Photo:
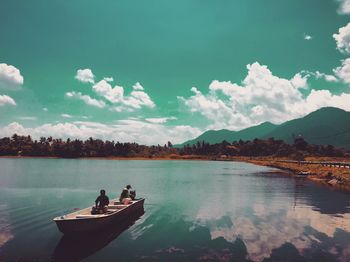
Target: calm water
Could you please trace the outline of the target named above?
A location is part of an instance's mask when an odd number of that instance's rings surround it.
[[[77,260],[96,261],[350,261],[350,194],[337,191],[299,179],[295,179],[280,173],[276,170],[244,163],[192,161],[126,161],[90,160],[23,159],[0,159],[0,261],[73,261]],[[100,188],[105,188],[110,198],[115,198],[126,184],[132,184],[137,191],[138,195],[146,198],[145,213],[137,220],[111,228],[109,233],[87,239],[76,239],[64,238],[52,221],[53,217],[69,212],[76,208],[82,208],[91,205],[96,197]]]

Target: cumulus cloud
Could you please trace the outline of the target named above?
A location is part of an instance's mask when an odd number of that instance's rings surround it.
[[[162,124],[168,122],[170,120],[175,120],[178,118],[174,117],[161,117],[159,118],[147,118],[145,119],[146,121],[151,123]]]
[[[274,76],[267,66],[258,64],[257,62],[247,66],[248,72],[246,77],[240,85],[229,81],[225,82],[215,80],[210,84],[208,93],[204,94],[194,87],[191,90],[194,94],[188,98],[178,97],[181,102],[192,112],[201,114],[211,122],[210,129],[228,128],[233,129],[240,129],[266,121],[270,121],[276,123],[280,123],[295,118],[299,117],[325,106],[334,106],[342,108],[346,110],[350,110],[350,103],[345,102],[350,100],[350,94],[332,95],[329,91],[323,90],[312,90],[308,96],[304,97],[301,91],[307,87],[307,82],[308,74],[303,76],[299,73],[290,79],[286,79]]]
[[[333,38],[335,39],[337,47],[338,50],[343,53],[350,53],[350,24],[349,22],[346,26],[339,28],[339,30],[338,34],[333,34]]]
[[[104,101],[99,100],[89,97],[91,96],[85,95],[84,96],[81,92],[77,92],[71,91],[73,92],[67,92],[66,95],[68,98],[77,99],[83,101],[85,104],[93,106],[100,108],[104,108],[106,105]]]
[[[308,109],[308,112],[310,112],[323,107],[327,107],[328,106],[341,108],[345,110],[350,111],[350,94],[346,93],[343,93],[339,95],[334,95],[328,90],[311,90],[311,92],[306,98],[304,102],[306,106],[304,107]]]
[[[51,136],[59,138],[70,138],[87,139],[90,137],[99,138],[105,140],[111,140],[123,142],[136,142],[140,144],[152,145],[163,144],[170,140],[173,143],[179,143],[197,136],[203,132],[197,128],[185,125],[181,125],[168,127],[160,124],[128,119],[126,120],[120,120],[113,124],[104,124],[96,122],[84,121],[76,121],[72,123],[68,123],[46,124],[31,128],[25,127],[18,123],[14,122],[6,126],[0,128],[0,133],[4,136],[12,136],[15,132],[19,135],[30,135],[34,138],[39,138],[42,136]]]
[[[132,91],[130,95],[131,96],[126,97],[123,103],[128,106],[130,106],[136,109],[139,109],[144,106],[145,107],[154,108],[155,106],[154,102],[151,99],[148,94],[142,91]]]
[[[320,71],[316,71],[314,74],[317,80],[318,79],[323,79],[327,81],[328,82],[338,82],[339,80],[333,75],[331,75],[319,72]]]
[[[120,112],[121,111],[132,111],[136,109],[140,109],[143,107],[154,108],[155,106],[154,102],[153,102],[140,83],[137,82],[133,87],[133,91],[129,95],[125,95],[123,87],[117,85],[113,87],[104,79],[93,85],[92,89],[99,95],[114,105],[113,110]]]
[[[123,100],[124,92],[124,88],[120,86],[118,86],[116,85],[113,89],[112,86],[105,80],[101,80],[92,87],[92,88],[96,93],[112,103],[119,103]]]
[[[16,106],[16,102],[10,97],[6,95],[0,95],[0,106],[10,105],[12,106]]]
[[[22,117],[17,117],[21,120],[27,120],[32,121],[37,120],[37,117],[33,116],[20,116]]]
[[[114,80],[114,78],[112,77],[104,77],[103,79],[108,82],[113,82]]]
[[[0,86],[4,87],[9,88],[17,87],[23,84],[24,80],[23,76],[21,75],[20,70],[15,67],[11,65],[8,65],[4,63],[0,63]]]
[[[344,82],[346,83],[350,83],[350,58],[348,58],[342,61],[342,65],[333,70],[335,75],[339,78]]]
[[[340,4],[340,6],[338,10],[338,13],[343,14],[350,14],[350,0],[338,0],[338,1]]]
[[[144,90],[143,86],[138,82],[136,83],[135,84],[133,87],[134,90]]]
[[[144,90],[144,87],[138,82],[133,85],[130,94],[125,94],[125,90],[124,87],[116,85],[113,88],[110,83],[114,81],[113,77],[105,77],[101,80],[96,83],[91,69],[79,69],[75,78],[82,82],[90,83],[94,85],[92,85],[92,90],[106,101],[110,103],[108,107],[111,111],[123,112],[124,111],[131,112],[140,109],[144,107],[149,108],[154,108],[155,104],[150,97]],[[84,101],[86,104],[102,108],[108,105],[102,100],[98,100],[90,97],[90,96],[77,92],[72,91],[66,93],[66,97],[78,99]]]
[[[296,88],[306,88],[308,87],[307,82],[309,75],[305,75],[303,76],[299,73],[298,73],[290,80],[292,85]]]
[[[75,78],[81,82],[86,83],[91,83],[93,84],[95,82],[94,77],[95,77],[91,70],[92,69],[78,69]]]
[[[61,114],[61,117],[66,118],[72,118],[72,115],[67,114],[63,113],[65,114]]]
[[[312,36],[310,35],[305,34],[304,36],[304,40],[308,40],[306,41],[312,40]]]

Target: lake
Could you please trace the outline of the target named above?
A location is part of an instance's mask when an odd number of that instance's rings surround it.
[[[0,163],[0,261],[209,261],[350,261],[350,194],[313,183],[302,178],[294,178],[275,169],[237,162],[193,161],[167,161],[63,159],[9,159],[1,158]],[[131,184],[139,197],[146,197],[145,213],[138,218],[111,229],[109,233],[101,236],[93,236],[89,239],[63,237],[52,220],[56,216],[71,212],[76,208],[83,208],[93,204],[100,190],[104,188],[110,198],[118,197],[125,184]]]

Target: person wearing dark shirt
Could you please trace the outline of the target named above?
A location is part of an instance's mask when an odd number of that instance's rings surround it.
[[[107,205],[108,207],[109,201],[109,199],[107,195],[106,197],[105,190],[101,189],[103,190],[100,190],[100,196],[98,196],[95,202],[95,205],[96,209],[104,210]]]

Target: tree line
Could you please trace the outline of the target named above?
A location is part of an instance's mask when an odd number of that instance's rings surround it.
[[[213,144],[206,143],[204,140],[193,145],[186,145],[178,150],[180,154],[214,155],[218,156],[222,155],[231,156],[250,156],[254,157],[261,156],[289,157],[298,158],[302,158],[306,156],[320,156],[341,157],[348,153],[343,149],[337,148],[332,145],[316,145],[310,144],[301,137],[295,139],[293,144],[289,144],[282,140],[277,140],[273,138],[270,138],[266,140],[260,139],[249,140],[245,141],[241,140],[230,143],[226,141],[222,141],[221,143]]]
[[[242,140],[230,142],[225,141],[215,144],[210,144],[204,141],[198,142],[193,145],[186,145],[175,149],[170,141],[164,145],[150,146],[140,145],[136,143],[124,143],[90,138],[86,140],[73,139],[55,139],[51,137],[42,137],[38,140],[33,140],[31,136],[20,136],[15,134],[11,137],[5,137],[0,139],[0,156],[21,156],[56,157],[70,158],[87,157],[145,157],[149,158],[158,157],[166,157],[176,155],[196,155],[212,157],[231,156],[265,156],[288,157],[296,158],[306,156],[344,156],[345,151],[330,145],[313,145],[308,143],[301,137],[295,139],[293,144],[289,144],[281,140],[276,140],[272,138],[266,140],[258,139],[247,141]]]

